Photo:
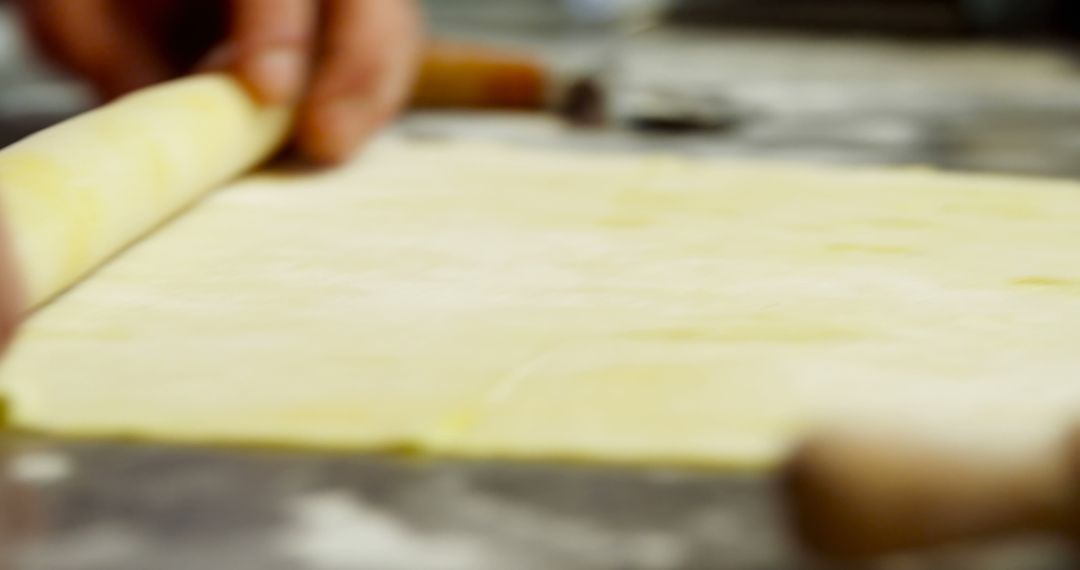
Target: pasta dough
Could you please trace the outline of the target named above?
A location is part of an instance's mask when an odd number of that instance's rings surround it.
[[[287,109],[259,109],[238,84],[222,75],[205,75],[138,92],[108,106],[39,133],[0,152],[0,195],[32,306],[38,306],[100,264],[104,260],[206,192],[243,173],[268,155],[283,139],[290,118]]]
[[[699,162],[670,157],[576,155],[470,144],[413,143],[390,140],[347,168],[319,174],[265,173],[246,178],[208,199],[36,314],[8,358],[3,375],[13,426],[61,435],[144,438],[195,443],[277,445],[353,450],[405,449],[437,454],[754,467],[771,465],[808,421],[899,417],[921,425],[972,426],[1018,439],[1050,433],[1080,405],[1080,189],[1074,183],[945,174],[919,170],[854,170],[815,166]]]

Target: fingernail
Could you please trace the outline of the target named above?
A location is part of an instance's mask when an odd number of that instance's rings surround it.
[[[250,74],[255,88],[267,103],[281,104],[289,102],[297,96],[302,81],[303,67],[303,61],[299,53],[292,49],[277,48],[259,56],[252,65]]]
[[[347,159],[360,141],[363,124],[362,111],[355,103],[338,101],[316,111],[311,124],[311,130],[308,134],[308,152],[314,160],[325,163],[337,163]]]

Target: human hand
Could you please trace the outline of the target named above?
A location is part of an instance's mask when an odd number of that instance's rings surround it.
[[[102,96],[109,98],[198,69],[223,69],[234,73],[264,104],[299,104],[294,143],[303,155],[317,163],[339,163],[396,115],[406,101],[411,88],[422,43],[420,16],[412,0],[21,0],[32,33],[47,56],[69,70],[88,80]]]

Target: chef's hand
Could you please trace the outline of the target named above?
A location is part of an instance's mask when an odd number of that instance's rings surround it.
[[[301,103],[295,141],[303,155],[318,163],[340,163],[399,111],[409,94],[422,40],[420,17],[413,0],[22,0],[21,4],[40,46],[53,60],[86,79],[105,97],[111,97],[198,69],[229,69],[265,104]]]

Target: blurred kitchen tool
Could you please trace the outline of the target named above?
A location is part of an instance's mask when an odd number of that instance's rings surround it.
[[[599,127],[615,123],[650,132],[679,132],[721,129],[737,123],[743,112],[725,99],[715,96],[705,97],[668,88],[643,88],[622,83],[619,69],[622,53],[619,48],[608,49],[598,68],[589,73],[574,74],[551,66],[530,54],[481,45],[446,42],[434,42],[423,59],[412,102],[415,108],[461,109],[465,108],[537,111],[553,111],[572,125],[582,127]]]
[[[1071,539],[1080,538],[1080,439],[1074,437],[1057,448],[1029,457],[1010,456],[926,445],[901,437],[827,433],[812,438],[799,447],[782,471],[781,488],[795,534],[809,551],[832,560],[858,561],[909,550],[927,549],[1013,535],[1056,534]]]
[[[575,125],[595,126],[605,123],[611,108],[608,102],[619,75],[620,63],[626,52],[623,39],[652,26],[670,0],[559,0],[566,20],[565,30],[569,35],[593,47],[596,52],[585,69],[567,70],[527,54],[500,48],[448,42],[434,42],[425,54],[414,96],[414,106],[428,108],[501,108],[525,110],[555,110]]]
[[[424,55],[412,98],[413,107],[427,109],[493,109],[531,111],[554,111],[573,126],[600,126],[608,121],[608,89],[601,80],[589,76],[571,77],[528,53],[474,44],[434,42]]]
[[[529,54],[480,45],[437,41],[431,44],[423,57],[412,100],[414,106],[428,108],[474,108],[541,109],[548,105],[553,77],[545,63]]]
[[[733,102],[718,95],[707,95],[669,89],[657,88],[649,89],[627,90],[621,101],[621,114],[632,128],[641,131],[655,133],[678,133],[722,130],[737,125],[745,115],[745,111]]]
[[[600,43],[593,69],[575,81],[568,82],[560,102],[561,114],[577,126],[598,126],[615,123],[625,125],[640,131],[669,133],[721,129],[736,123],[741,113],[730,102],[714,96],[706,97],[664,86],[646,86],[631,83],[627,70],[627,60],[633,52],[631,44],[636,38],[658,26],[673,2],[669,0],[563,0],[563,4],[575,27]]]

